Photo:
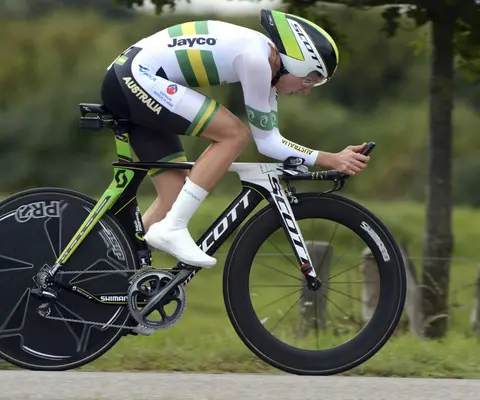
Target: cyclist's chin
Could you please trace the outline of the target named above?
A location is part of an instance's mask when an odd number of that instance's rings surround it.
[[[301,91],[295,90],[290,89],[292,88],[277,87],[277,90],[280,95],[287,95],[289,96],[293,94],[299,93]]]

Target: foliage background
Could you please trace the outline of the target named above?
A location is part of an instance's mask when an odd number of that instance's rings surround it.
[[[121,51],[137,40],[175,23],[198,19],[218,18],[261,31],[258,13],[246,15],[179,13],[166,12],[159,16],[114,6],[113,0],[0,0],[0,169],[0,192],[5,195],[24,189],[41,186],[64,186],[98,197],[111,181],[111,162],[115,157],[114,144],[110,132],[78,131],[78,102],[100,102],[100,87],[106,68]],[[381,217],[401,242],[407,244],[414,260],[421,258],[425,209],[428,121],[428,82],[431,52],[428,24],[418,30],[403,24],[396,37],[387,39],[380,10],[360,10],[329,6],[328,15],[342,35],[341,64],[335,79],[308,97],[296,96],[280,98],[279,107],[280,130],[284,136],[299,143],[326,151],[339,151],[348,145],[373,140],[378,143],[366,172],[349,181],[343,193],[360,201]],[[353,373],[387,375],[478,377],[478,351],[468,321],[473,299],[476,266],[479,260],[480,218],[480,142],[479,138],[480,79],[456,74],[455,90],[453,157],[454,230],[455,244],[450,298],[453,324],[449,335],[442,341],[424,343],[407,335],[392,340],[379,355]],[[238,371],[266,370],[244,347],[228,325],[221,298],[221,267],[204,275],[200,275],[188,290],[191,307],[179,325],[153,339],[131,337],[88,368],[119,369],[128,363],[135,369]],[[193,221],[192,230],[195,235],[216,217],[219,208],[226,206],[240,186],[236,177],[226,176]],[[237,84],[200,90],[214,97],[242,119],[246,119],[241,90]],[[189,160],[195,160],[209,143],[193,138],[182,138]],[[153,199],[153,188],[147,179],[142,186],[140,205],[144,211]],[[237,161],[268,160],[258,154],[253,141]],[[165,260],[157,254],[156,259],[161,265]]]

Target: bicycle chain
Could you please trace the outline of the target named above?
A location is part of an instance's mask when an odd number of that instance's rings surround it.
[[[43,315],[44,319],[56,320],[66,322],[80,323],[88,325],[93,325],[117,328],[124,329],[128,329],[133,330],[139,326],[133,326],[113,324],[109,324],[102,322],[88,321],[62,317],[56,317],[48,315]],[[139,273],[142,269],[127,269],[125,270],[106,270],[84,271],[58,271],[57,274],[72,274],[95,273],[119,273],[132,272]],[[147,270],[139,274],[139,276],[151,271]],[[163,271],[172,271],[172,269],[160,269]]]
[[[63,275],[64,274],[72,274],[99,273],[117,273],[134,272],[138,272],[141,270],[137,269],[127,269],[123,270],[104,270],[84,271],[86,270],[80,271],[59,271],[55,274]],[[169,268],[165,270],[169,271]]]
[[[80,320],[70,318],[66,318],[50,316],[42,316],[46,319],[53,320],[57,320],[65,322],[69,322],[80,323],[88,325],[93,325],[104,326],[109,328],[111,327],[123,329],[129,329],[131,330],[137,328],[138,326],[119,325],[117,324],[110,324],[99,322]]]

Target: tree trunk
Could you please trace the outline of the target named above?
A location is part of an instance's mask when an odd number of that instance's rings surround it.
[[[477,268],[477,279],[475,285],[476,289],[474,299],[474,306],[471,313],[471,318],[470,320],[471,324],[471,328],[478,337],[480,337],[480,264]]]
[[[422,279],[423,287],[423,304],[425,337],[430,338],[440,338],[446,334],[448,327],[448,297],[450,261],[453,245],[451,226],[452,196],[451,177],[452,121],[453,95],[453,40],[455,16],[453,7],[445,6],[445,0],[438,1],[432,16],[432,57],[430,89],[430,115],[429,138],[428,167],[428,178],[424,251],[424,259]]]

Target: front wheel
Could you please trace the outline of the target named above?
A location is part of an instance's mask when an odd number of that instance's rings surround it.
[[[355,202],[337,195],[302,194],[298,196],[299,204],[292,204],[292,209],[308,248],[322,285],[320,290],[309,289],[283,230],[277,210],[269,205],[262,209],[249,220],[238,234],[231,247],[224,270],[224,300],[231,323],[244,344],[266,363],[286,372],[304,375],[332,375],[351,369],[365,362],[380,350],[395,330],[403,310],[406,292],[405,267],[397,244],[385,225],[373,214]]]

